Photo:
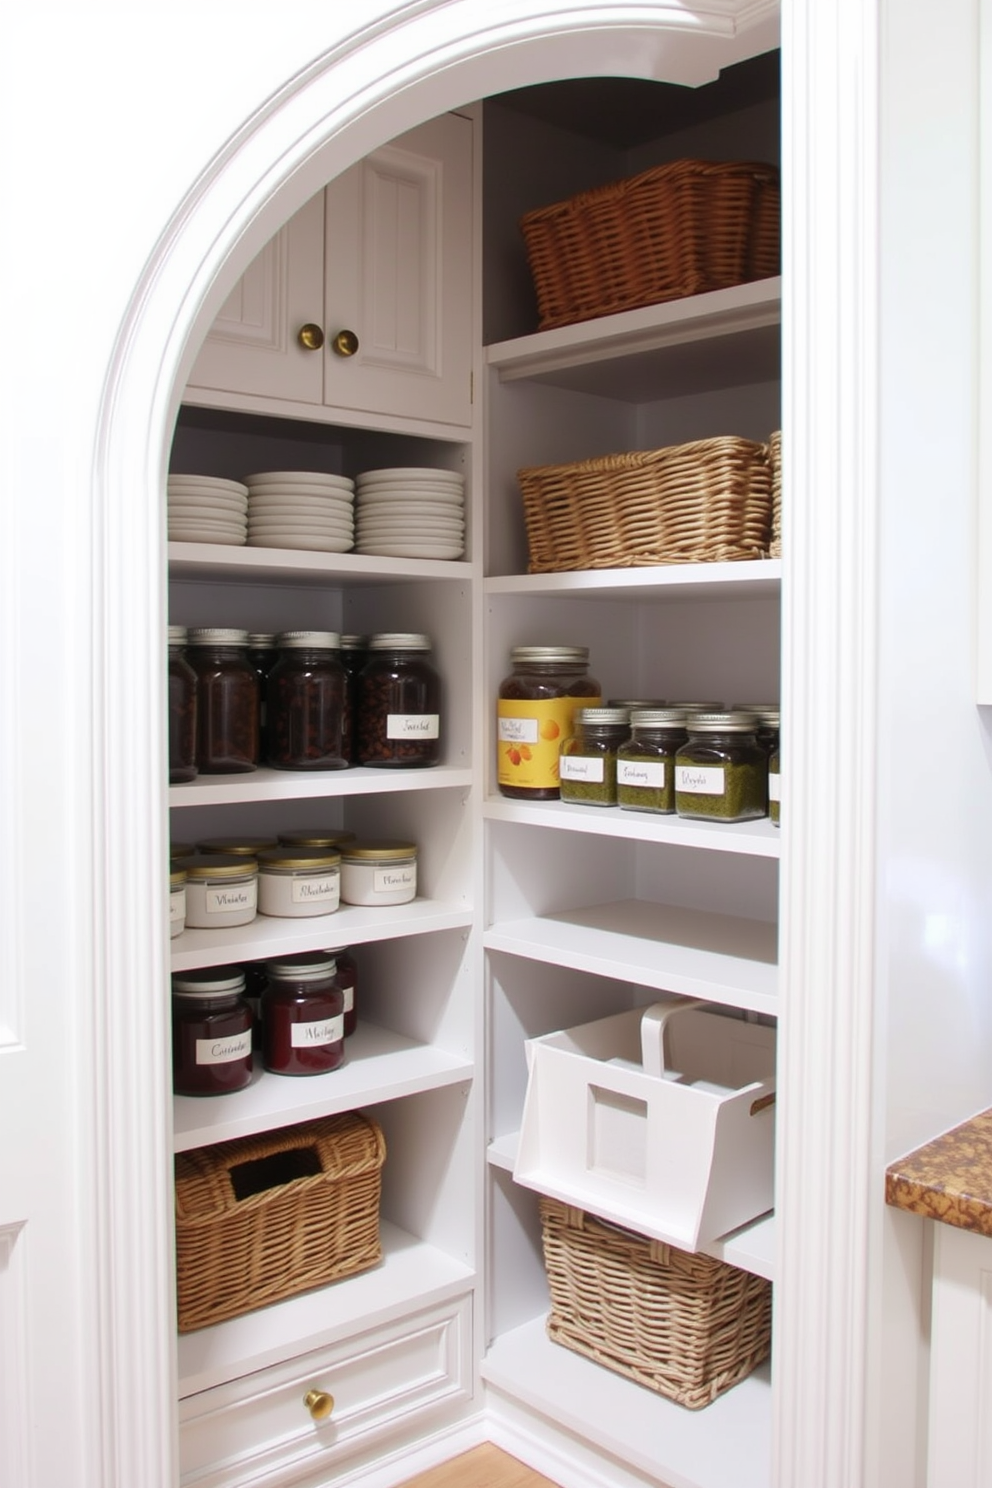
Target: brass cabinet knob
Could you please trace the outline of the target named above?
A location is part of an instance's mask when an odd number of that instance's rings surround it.
[[[318,324],[308,323],[302,326],[298,333],[298,341],[305,349],[313,351],[319,350],[324,345],[324,332]]]
[[[353,356],[359,349],[359,338],[354,332],[348,329],[342,329],[334,337],[331,343],[333,351],[338,355],[345,357]]]
[[[308,1409],[314,1421],[321,1422],[326,1421],[332,1414],[335,1402],[332,1394],[316,1389],[310,1389],[304,1397],[304,1403]]]

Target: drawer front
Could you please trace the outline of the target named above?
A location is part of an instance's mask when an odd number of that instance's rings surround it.
[[[327,1469],[402,1432],[410,1424],[421,1430],[425,1415],[472,1399],[472,1299],[467,1295],[380,1328],[189,1397],[180,1402],[180,1456],[183,1488],[235,1488],[241,1484],[288,1484],[311,1472]],[[303,1400],[310,1390],[324,1391],[335,1399],[330,1419],[316,1423]]]

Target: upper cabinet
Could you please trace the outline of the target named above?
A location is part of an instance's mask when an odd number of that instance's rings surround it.
[[[351,413],[359,423],[363,415],[458,426],[471,424],[473,327],[466,307],[472,303],[472,120],[448,113],[387,144],[335,179],[292,218],[251,264],[215,320],[192,371],[184,401],[317,419]]]

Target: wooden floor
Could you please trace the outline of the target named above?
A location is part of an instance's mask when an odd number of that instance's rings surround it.
[[[402,1488],[556,1488],[549,1479],[525,1466],[516,1459],[487,1442],[407,1481]]]

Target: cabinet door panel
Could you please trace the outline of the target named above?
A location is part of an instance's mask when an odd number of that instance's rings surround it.
[[[326,404],[456,424],[469,423],[471,399],[471,211],[472,125],[466,118],[445,114],[370,155],[329,185],[326,194],[327,274],[325,292],[327,342],[324,395]],[[360,349],[352,356],[337,355],[332,347],[337,331],[347,328],[357,335]]]
[[[318,404],[322,396],[322,353],[305,349],[298,341],[299,328],[307,322],[323,324],[323,193],[319,193],[272,238],[238,282],[210,329],[190,377],[190,386]]]

